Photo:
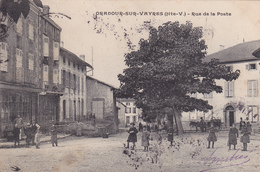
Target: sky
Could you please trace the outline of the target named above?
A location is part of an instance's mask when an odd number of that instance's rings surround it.
[[[138,41],[142,38],[147,39],[148,35],[148,28],[152,26],[157,28],[164,23],[170,21],[179,21],[181,24],[187,21],[192,21],[194,27],[202,26],[204,31],[204,38],[208,47],[208,54],[216,52],[223,48],[227,48],[240,43],[260,39],[260,9],[259,11],[260,2],[254,1],[191,1],[182,1],[150,0],[140,1],[134,0],[130,1],[108,0],[100,0],[96,1],[92,0],[42,0],[43,5],[49,5],[51,13],[61,13],[65,15],[51,15],[51,17],[58,25],[62,27],[61,40],[64,42],[63,47],[78,55],[84,54],[88,63],[94,66],[93,77],[116,87],[120,85],[116,75],[121,74],[126,67],[124,61],[124,55],[129,52],[138,49]],[[120,11],[124,15],[117,15]],[[131,46],[128,45],[130,40]],[[69,16],[70,19],[64,16]],[[87,74],[92,75],[92,73]]]

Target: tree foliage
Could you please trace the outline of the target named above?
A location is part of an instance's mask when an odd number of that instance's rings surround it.
[[[133,51],[125,55],[125,63],[128,67],[118,77],[121,83],[120,88],[117,92],[117,95],[121,97],[130,97],[135,99],[137,107],[143,109],[144,111],[151,112],[157,109],[170,108],[174,108],[177,112],[197,110],[203,111],[207,111],[213,107],[205,100],[189,96],[192,93],[198,93],[207,94],[213,92],[221,93],[223,87],[216,85],[215,79],[223,79],[227,81],[231,81],[238,78],[240,71],[230,72],[225,65],[221,65],[217,59],[213,59],[209,62],[204,62],[207,47],[204,40],[202,38],[203,36],[202,27],[193,27],[192,22],[186,22],[185,24],[181,24],[178,22],[168,22],[158,27],[158,29],[151,27],[150,31],[148,40],[141,39],[139,42],[139,48],[137,51]]]

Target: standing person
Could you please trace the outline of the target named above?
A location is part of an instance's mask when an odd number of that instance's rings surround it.
[[[20,144],[19,139],[20,141],[19,137],[20,133],[20,129],[18,127],[16,123],[15,126],[13,130],[14,142],[14,146],[15,148],[17,143],[19,148]]]
[[[211,127],[207,130],[209,130],[209,135],[207,139],[208,141],[208,147],[206,148],[210,148],[210,142],[212,142],[212,148],[214,148],[214,142],[218,140],[217,139],[215,132],[216,132],[216,128],[215,128],[213,123],[211,123]]]
[[[36,122],[34,119],[32,122],[31,130],[32,140],[32,145],[35,145],[35,135],[37,131],[37,128],[41,128],[40,127]]]
[[[231,129],[230,127],[229,134],[229,141],[228,139],[229,151],[231,149],[231,145],[234,145],[234,150],[236,150],[237,140],[238,136],[239,138],[238,128],[237,130],[236,125],[234,122]]]
[[[239,130],[242,130],[242,127],[244,122],[242,118],[242,116],[240,119]]]
[[[168,141],[170,142],[170,146],[172,146],[173,140],[173,138],[174,130],[172,126],[170,126],[167,131],[168,137]]]
[[[134,150],[135,144],[136,141],[137,143],[137,136],[138,130],[133,126],[136,124],[132,123],[129,125],[131,126],[129,130],[128,131],[129,135],[127,141],[127,148],[129,148],[129,142],[132,142],[133,144],[132,150],[133,148]]]
[[[139,132],[142,132],[143,130],[143,126],[141,122],[139,122]]]
[[[200,126],[201,132],[206,132],[206,123],[202,117],[199,119],[201,119],[200,122]]]
[[[37,129],[35,135],[34,141],[36,146],[36,149],[40,149],[39,144],[40,146],[40,132],[39,134],[40,130],[39,132],[40,127],[37,123]]]
[[[26,136],[26,147],[28,147],[29,149],[30,145],[30,144],[32,140],[32,133],[31,124],[29,123],[27,123],[26,128],[25,126],[24,132]]]
[[[142,146],[144,146],[144,151],[148,151],[149,144],[149,140],[150,134],[147,130],[145,125],[143,128],[142,139]]]
[[[250,143],[250,139],[249,134],[251,134],[250,128],[248,127],[248,123],[243,123],[241,132],[242,136],[241,136],[240,140],[243,144],[243,150],[241,151],[247,151],[247,143]]]
[[[56,146],[58,146],[57,139],[57,132],[58,134],[56,125],[53,124],[51,128],[51,141],[53,148],[55,143]]]
[[[15,125],[17,129],[18,128],[20,130],[19,135],[19,139],[23,138],[22,137],[22,133],[23,121],[21,117],[19,116],[21,115],[17,115],[17,116],[14,120],[14,127]]]

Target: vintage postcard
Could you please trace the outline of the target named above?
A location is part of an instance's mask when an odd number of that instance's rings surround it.
[[[104,172],[184,172],[259,171],[260,133],[260,14],[258,1],[203,1],[189,0],[185,1],[151,0],[96,0],[0,0],[0,172],[16,171],[29,172]]]

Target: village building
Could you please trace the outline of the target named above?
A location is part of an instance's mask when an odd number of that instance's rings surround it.
[[[40,105],[39,96],[42,91],[43,83],[43,43],[43,30],[41,29],[42,25],[50,21],[47,16],[43,16],[43,9],[30,1],[30,10],[26,19],[21,13],[21,15],[17,23],[12,22],[10,18],[6,20],[8,27],[8,35],[4,41],[0,42],[0,115],[0,134],[1,136],[5,127],[12,131],[13,121],[18,115],[23,118],[23,122],[29,122],[33,119],[39,120],[39,116],[38,112],[43,105]],[[59,33],[61,28],[54,24],[56,31],[57,38],[56,41],[59,42]],[[52,72],[54,70],[50,67]]]
[[[259,85],[260,77],[260,40],[255,40],[257,41],[245,42],[209,55],[205,59],[206,62],[214,58],[219,60],[220,63],[226,65],[230,71],[240,70],[240,75],[238,79],[231,81],[220,80],[216,80],[216,84],[222,86],[224,92],[220,93],[213,92],[209,94],[193,94],[192,96],[206,100],[213,106],[213,109],[206,113],[197,111],[185,113],[182,114],[182,118],[184,129],[189,129],[189,121],[198,121],[201,117],[208,121],[212,119],[220,119],[222,122],[222,127],[230,127],[234,123],[239,123],[241,117],[244,121],[248,117],[250,122],[253,124],[257,124],[259,121],[259,110],[260,104],[259,97],[260,83]]]
[[[59,121],[79,121],[86,118],[87,112],[87,103],[86,98],[87,100],[86,87],[86,81],[87,71],[92,70],[92,66],[85,62],[85,56],[81,55],[80,57],[62,47],[60,48],[59,71],[59,81],[63,89],[63,94],[60,98],[60,108]]]
[[[118,131],[118,109],[116,105],[116,98],[114,93],[115,87],[110,85],[106,83],[93,78],[94,77],[86,76],[86,89],[87,115],[87,119],[92,120],[94,120],[94,123],[95,127],[99,128],[100,132],[103,132],[114,133]]]

